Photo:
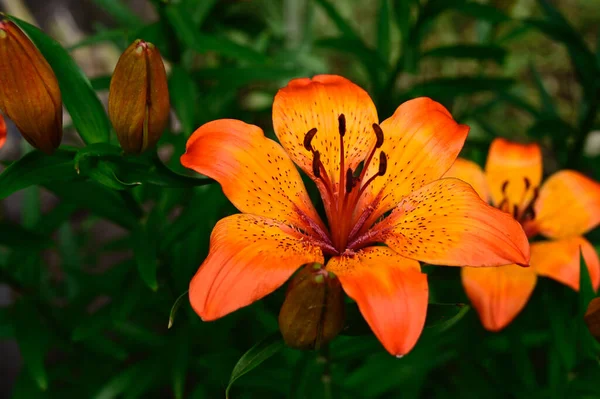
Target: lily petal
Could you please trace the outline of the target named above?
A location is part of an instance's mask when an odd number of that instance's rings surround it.
[[[387,218],[373,227],[366,237],[373,235],[372,241],[382,241],[399,254],[409,258],[437,265],[462,266],[495,266],[513,263],[527,265],[529,261],[529,246],[527,238],[521,226],[508,214],[490,206],[481,199],[469,184],[454,178],[445,178],[434,182],[414,192],[403,199]]]
[[[300,265],[313,262],[323,263],[323,255],[318,247],[299,235],[296,231],[276,221],[252,215],[236,214],[220,220],[216,225],[211,235],[209,254],[191,281],[189,288],[190,303],[198,315],[205,321],[214,320],[252,303],[270,293],[283,284]]]
[[[406,102],[399,106],[393,115],[380,124],[384,134],[384,141],[381,149],[387,156],[387,170],[385,175],[374,179],[361,198],[361,208],[363,209],[377,199],[374,211],[365,226],[368,226],[386,212],[394,207],[404,197],[414,191],[442,177],[452,165],[462,148],[469,130],[468,126],[456,123],[446,108],[440,104],[428,98],[418,98]],[[367,178],[378,173],[380,152],[378,151],[367,169]]]
[[[281,146],[274,141],[265,137],[262,130],[256,126],[247,124],[241,121],[224,119],[207,123],[196,130],[187,142],[186,152],[181,158],[182,165],[214,179],[220,183],[225,194],[232,203],[242,212],[271,218],[310,230],[309,219],[324,229],[323,224],[313,206],[298,171]]]
[[[448,172],[443,176],[448,178],[453,177],[464,181],[470,184],[482,199],[487,202],[489,201],[489,190],[485,174],[478,164],[469,160],[458,157]]]
[[[580,254],[583,255],[594,289],[597,290],[600,284],[600,262],[597,254],[593,246],[584,237],[571,237],[569,238],[553,241],[536,242],[531,244],[531,265],[539,275],[549,277],[577,291],[579,290],[580,281]]]
[[[521,211],[534,197],[534,188],[539,187],[542,176],[542,159],[540,147],[536,144],[522,144],[511,142],[502,138],[496,138],[490,146],[485,170],[493,204],[511,213],[516,205]]]
[[[535,205],[536,215],[534,223],[538,231],[548,237],[555,238],[561,238],[581,235],[597,226],[600,222],[600,184],[576,171],[568,170],[562,170],[549,177],[541,187],[539,198]]]
[[[2,148],[6,141],[7,135],[7,127],[2,115],[1,113],[0,115],[0,148]]]
[[[461,270],[462,283],[468,296],[478,313],[484,328],[490,331],[499,331],[508,325],[524,308],[536,285],[537,277],[533,268],[524,268],[513,264],[504,266],[487,268],[476,268],[466,267]]]
[[[381,343],[392,355],[399,356],[406,354],[414,347],[424,327],[428,300],[428,288],[426,275],[421,273],[419,263],[398,255],[387,247],[370,247],[358,252],[353,256],[343,256],[331,258],[326,268],[337,275],[347,295],[356,301],[362,314]]]
[[[356,169],[360,162],[364,159],[377,140],[372,125],[378,122],[377,111],[367,92],[347,79],[334,75],[319,75],[312,78],[293,79],[287,86],[279,90],[275,97],[273,105],[273,125],[277,137],[292,159],[314,180],[313,167],[313,154],[304,147],[304,139],[308,131],[316,127],[317,131],[311,142],[312,148],[320,153],[322,163],[334,187],[340,182],[340,150],[339,117],[343,114],[345,118],[344,153],[344,176],[348,168]]]

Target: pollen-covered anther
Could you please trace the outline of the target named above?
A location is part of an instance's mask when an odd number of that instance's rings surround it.
[[[316,134],[317,132],[317,128],[312,128],[305,134],[304,141],[303,143],[306,150],[312,152],[313,150],[312,143],[311,145],[312,140]]]
[[[385,175],[387,168],[387,158],[386,154],[382,151],[380,154],[379,162],[379,166],[378,175],[381,176]]]
[[[340,114],[338,118],[338,127],[339,133],[341,137],[345,137],[344,136],[346,132],[346,121],[345,116],[344,114]]]
[[[313,154],[313,160],[312,165],[313,173],[316,178],[320,178],[320,164],[321,166],[320,157],[320,152],[318,151],[314,151]]]
[[[384,134],[381,128],[377,123],[373,123],[373,125],[372,126],[375,133],[377,139],[376,142],[375,148],[379,148],[383,145],[384,139]]]

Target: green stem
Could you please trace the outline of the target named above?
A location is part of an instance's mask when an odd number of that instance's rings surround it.
[[[331,361],[330,354],[329,345],[325,345],[322,349],[317,359],[318,362],[323,363],[323,371],[321,376],[321,380],[323,385],[324,393],[324,399],[333,399],[332,377],[331,374]]]

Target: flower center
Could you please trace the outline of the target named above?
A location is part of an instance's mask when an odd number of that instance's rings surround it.
[[[338,180],[337,185],[333,183],[333,178],[329,174],[322,161],[321,153],[313,148],[312,141],[318,132],[316,128],[309,129],[304,138],[304,148],[312,153],[312,169],[314,177],[321,182],[323,187],[322,194],[331,235],[331,241],[339,254],[343,253],[347,248],[348,241],[356,235],[366,220],[363,214],[353,225],[353,216],[360,198],[370,184],[377,178],[385,175],[387,168],[387,155],[381,150],[379,154],[379,163],[377,172],[368,178],[366,174],[376,152],[384,143],[384,134],[379,125],[375,123],[372,126],[376,141],[364,162],[354,170],[350,167],[345,167],[346,160],[344,142],[346,131],[346,119],[344,114],[339,114],[338,119],[338,130],[340,154],[340,163]]]
[[[539,196],[539,187],[533,187],[529,179],[526,177],[523,179],[524,185],[520,200],[512,204],[507,194],[507,189],[509,185],[509,181],[507,180],[502,183],[502,190],[503,198],[497,207],[503,211],[512,214],[515,219],[522,225],[528,237],[535,235],[535,233],[532,229],[533,224],[532,223],[536,216],[534,207],[535,203]]]

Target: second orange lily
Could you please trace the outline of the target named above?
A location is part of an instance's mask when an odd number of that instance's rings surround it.
[[[551,240],[531,243],[531,268],[523,268],[516,265],[509,265],[496,268],[462,268],[462,282],[467,294],[478,312],[483,325],[488,330],[499,331],[508,325],[525,306],[535,287],[538,275],[548,277],[579,291],[580,259],[581,252],[588,268],[593,287],[597,290],[600,283],[600,268],[598,256],[593,247],[582,235],[600,223],[600,184],[575,171],[563,170],[551,175],[540,188],[542,177],[542,159],[540,147],[536,144],[518,144],[500,138],[495,140],[490,146],[485,172],[475,163],[459,158],[445,176],[459,178],[471,184],[482,198],[515,217],[522,225],[529,238],[542,234]]]
[[[318,262],[338,277],[346,293],[357,302],[359,309],[377,337],[392,355],[404,355],[414,346],[424,326],[428,300],[428,284],[418,261],[441,265],[493,266],[512,263],[529,264],[529,250],[527,239],[520,225],[509,215],[485,204],[469,185],[457,179],[440,179],[457,157],[469,130],[467,126],[457,124],[443,106],[427,98],[418,98],[402,104],[391,117],[380,124],[374,104],[365,91],[346,79],[338,76],[322,75],[313,78],[293,80],[275,96],[273,107],[274,130],[281,144],[265,137],[260,128],[237,120],[218,120],[203,125],[190,138],[181,161],[183,165],[218,181],[229,200],[243,213],[221,219],[212,231],[209,254],[191,281],[189,295],[192,307],[205,320],[214,320],[255,301],[277,289],[303,264]],[[295,163],[316,183],[322,199],[328,224],[324,223],[310,200]]]

